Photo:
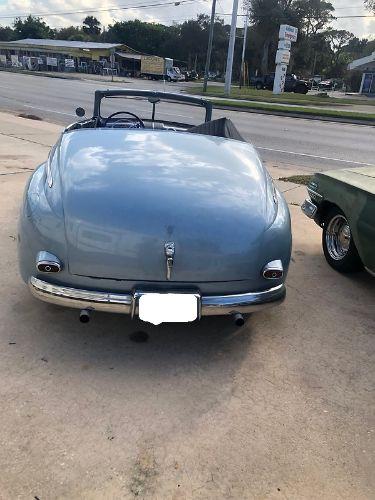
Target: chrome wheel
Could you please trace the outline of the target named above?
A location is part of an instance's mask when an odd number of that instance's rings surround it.
[[[326,242],[326,246],[329,254],[331,258],[337,261],[343,259],[347,254],[349,250],[351,238],[351,233],[349,225],[345,217],[340,214],[336,214],[329,222],[327,227],[325,236]]]

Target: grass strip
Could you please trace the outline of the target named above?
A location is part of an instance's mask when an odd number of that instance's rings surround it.
[[[306,185],[312,180],[313,176],[311,175],[291,175],[293,176],[286,177],[282,177],[278,179],[278,180],[286,182],[291,182],[296,184],[305,185]]]
[[[375,122],[375,113],[366,113],[347,111],[324,109],[320,109],[298,106],[279,106],[275,104],[269,104],[253,102],[235,102],[231,100],[220,99],[210,99],[210,101],[218,107],[230,107],[240,109],[250,109],[281,112],[287,114],[296,114],[304,116],[328,117],[337,118],[343,118],[355,120],[361,120],[370,122]]]
[[[327,106],[335,105],[336,106],[346,106],[351,104],[362,105],[371,105],[375,106],[375,99],[366,99],[366,102],[361,98],[338,98],[328,96],[324,97],[308,94],[299,94],[288,92],[286,92],[281,95],[274,95],[270,90],[259,90],[248,88],[240,89],[232,86],[231,95],[231,99],[247,99],[253,101],[266,101],[271,103],[294,104],[307,104]],[[212,97],[219,97],[226,98],[225,94],[221,86],[208,86],[206,94],[198,87],[191,87],[187,89],[188,93],[211,96]]]

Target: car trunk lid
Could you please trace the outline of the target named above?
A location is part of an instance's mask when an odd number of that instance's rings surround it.
[[[259,253],[265,226],[266,182],[263,168],[253,148],[245,143],[213,137],[163,131],[121,130],[99,130],[74,131],[63,142],[61,149],[61,171],[63,189],[66,235],[69,259],[69,270],[72,274],[126,280],[163,281],[167,280],[167,266],[166,243],[174,242],[173,266],[170,277],[171,281],[196,282],[241,280],[259,276],[262,257]]]

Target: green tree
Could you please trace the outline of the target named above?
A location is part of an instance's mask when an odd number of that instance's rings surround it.
[[[373,39],[369,41],[368,42],[364,48],[362,53],[359,55],[362,57],[369,55],[371,55],[375,50],[375,39]]]
[[[300,28],[302,33],[308,37],[315,35],[320,31],[326,28],[335,18],[333,14],[334,12],[334,6],[329,2],[318,0],[298,0],[292,4],[300,20]]]
[[[216,19],[214,26],[214,35],[211,59],[212,63],[210,69],[218,71],[222,74],[225,72],[226,66],[227,51],[228,47],[230,30],[230,25],[225,25],[221,19]],[[240,43],[235,43],[234,66],[233,76],[236,77],[239,69],[239,60],[242,47]],[[202,71],[204,67],[206,53],[203,51],[203,58]]]
[[[308,75],[319,74],[328,63],[329,44],[325,36],[322,36],[322,31],[328,28],[329,24],[334,20],[334,8],[331,3],[321,0],[298,0],[293,4],[300,20],[300,30],[298,40],[293,49],[293,60],[296,64],[297,69]]]
[[[15,34],[13,29],[9,26],[1,27],[0,25],[0,40],[3,41],[10,41],[15,39]]]
[[[329,29],[324,34],[330,45],[330,65],[328,69],[331,77],[341,77],[345,71],[347,65],[352,59],[348,50],[349,43],[355,38],[353,34],[346,30],[339,30]]]
[[[54,38],[54,30],[49,27],[42,19],[41,17],[37,17],[30,15],[24,19],[16,18],[13,25],[15,37],[18,39],[32,38],[36,39],[47,38]]]
[[[248,2],[251,22],[259,38],[259,41],[262,45],[261,70],[263,74],[268,73],[270,59],[274,58],[274,53],[276,49],[277,40],[277,36],[280,24],[290,24],[299,28],[299,20],[297,12],[293,5],[295,0],[244,0]],[[272,57],[269,56],[272,48]]]
[[[191,19],[181,24],[180,35],[181,39],[180,44],[182,53],[180,58],[187,62],[188,67],[192,67],[196,58],[201,55],[208,43],[208,31],[209,17],[202,14],[195,20]]]
[[[351,39],[350,40],[346,49],[346,51],[354,57],[360,58],[366,50],[367,47],[369,43],[370,42],[366,39],[360,39],[356,37],[355,37]]]
[[[250,18],[252,26],[250,34],[253,38],[253,59],[252,64],[261,69],[263,74],[268,72],[269,67],[273,65],[274,58],[277,47],[279,24],[289,24],[298,28],[299,32],[297,42],[293,44],[292,55],[289,70],[301,71],[310,74],[319,59],[324,59],[324,55],[319,52],[326,44],[320,33],[327,28],[334,17],[334,8],[330,2],[323,0],[244,0],[245,4],[250,6]]]
[[[92,16],[86,16],[86,17],[83,21],[83,23],[82,30],[88,35],[95,37],[99,36],[101,32],[101,24],[99,20],[96,17]]]
[[[168,36],[169,27],[161,24],[143,22],[139,20],[133,20],[131,21],[117,22],[109,26],[103,38],[106,41],[116,43],[122,43],[140,52],[153,55],[164,55],[161,51],[161,49]]]
[[[56,39],[65,40],[70,40],[85,41],[90,40],[90,36],[85,33],[82,29],[81,27],[75,26],[69,26],[67,27],[61,28],[57,30],[56,31],[55,37]]]
[[[199,14],[196,19],[191,19],[180,24],[174,24],[170,26],[154,23],[149,23],[138,20],[119,22],[110,25],[106,31],[102,33],[101,41],[122,43],[142,53],[170,57],[176,60],[178,64],[187,66],[191,69],[196,67],[197,71],[202,72],[204,68],[208,38],[209,17],[203,14]],[[216,19],[214,26],[214,36],[211,68],[223,71],[227,51],[229,27],[224,25],[222,20]]]
[[[208,45],[209,24],[210,18],[204,14],[199,14],[196,19],[191,19],[173,27],[168,27],[168,39],[161,48],[163,55],[172,57],[184,63],[189,69],[193,68],[202,73],[205,66],[207,43]],[[229,37],[229,26],[225,26],[223,21],[217,17],[214,24],[214,34],[210,69],[218,71],[221,73],[224,71]],[[237,44],[237,52],[241,44]]]

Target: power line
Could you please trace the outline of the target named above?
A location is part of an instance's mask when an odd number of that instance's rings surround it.
[[[363,4],[357,4],[357,5],[346,7],[335,7],[334,11],[335,10],[339,10],[356,9],[362,7],[363,9]]]
[[[374,18],[375,16],[375,15],[351,15],[349,16],[335,16],[335,19],[355,18]]]
[[[115,6],[106,8],[90,9],[85,9],[73,11],[63,11],[55,12],[37,13],[32,15],[36,17],[64,16],[68,15],[92,13],[109,12],[113,11],[137,9],[143,9],[157,7],[163,7],[172,5],[177,6],[184,4],[199,3],[203,1],[205,2],[208,0],[173,0],[175,1],[153,3],[151,4],[142,4],[127,6]],[[375,15],[346,15],[342,16],[335,16],[335,19],[367,18],[374,18]],[[3,16],[0,16],[0,19],[26,18],[32,14],[16,14]],[[233,16],[231,13],[216,12],[217,17]],[[189,19],[191,18],[185,18],[183,19],[173,19],[178,22]],[[353,7],[340,7],[335,10],[339,10]],[[238,14],[238,17],[246,17],[247,14]],[[267,15],[258,17],[267,17]],[[219,1],[219,5],[222,6]]]
[[[82,10],[59,12],[41,13],[31,14],[35,17],[65,16],[68,15],[80,14],[91,13],[106,12],[123,10],[140,9],[144,8],[161,7],[172,5],[179,6],[180,4],[193,3],[199,2],[203,0],[176,0],[172,1],[166,2],[161,3],[145,4],[129,6],[120,6],[109,8],[88,9]],[[19,15],[15,14],[12,15],[0,16],[0,19],[27,18],[30,14],[23,14]]]
[[[191,16],[190,17],[186,17],[176,18],[175,17],[171,18],[172,17],[164,18],[160,18],[155,19],[155,22],[160,22],[161,24],[167,22],[175,22],[177,23],[192,20],[194,20]],[[216,11],[216,17],[221,17],[228,16],[228,14],[226,14]],[[238,14],[238,17],[245,17],[245,15]],[[367,17],[375,17],[375,16],[364,16]],[[237,38],[244,38],[241,36]],[[340,19],[342,18],[344,17],[340,17]],[[354,16],[349,16],[352,17]]]
[[[334,18],[333,20],[337,19],[354,18],[374,18],[375,16],[375,15],[350,15],[348,16],[334,16]],[[217,15],[226,16],[230,16],[233,14],[229,13],[220,13]],[[238,14],[238,17],[246,17],[246,14]],[[267,15],[257,15],[257,17],[268,17],[268,13]]]

